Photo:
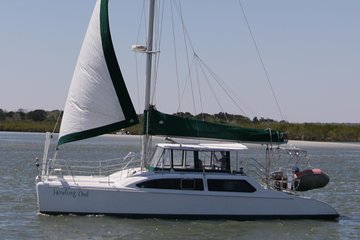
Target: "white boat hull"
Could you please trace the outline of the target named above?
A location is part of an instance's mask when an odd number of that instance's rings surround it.
[[[282,192],[260,188],[254,193],[212,192],[206,190],[202,191],[182,190],[146,189],[130,187],[123,187],[107,178],[79,177],[75,184],[72,178],[61,177],[60,179],[49,179],[45,181],[39,181],[36,186],[38,197],[39,210],[41,213],[54,214],[72,213],[77,214],[105,214],[132,217],[188,218],[205,219],[260,219],[279,218],[283,219],[290,218],[319,218],[323,219],[330,218],[336,218],[339,214],[327,204],[313,199],[296,196]]]

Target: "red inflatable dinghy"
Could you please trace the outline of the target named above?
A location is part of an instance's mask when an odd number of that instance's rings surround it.
[[[295,173],[296,177],[298,180],[295,179],[295,187],[296,191],[306,191],[318,188],[321,188],[327,185],[329,181],[329,176],[322,171],[321,169],[315,168],[313,169],[308,169]]]

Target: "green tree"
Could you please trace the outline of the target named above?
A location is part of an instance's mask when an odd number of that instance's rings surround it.
[[[17,114],[21,120],[25,120],[27,115],[26,112],[26,110],[22,109],[18,109]]]
[[[61,117],[62,112],[59,110],[55,110],[47,112],[47,116],[46,120],[49,121],[57,121],[59,117]]]
[[[32,111],[28,113],[28,116],[31,120],[36,121],[43,121],[45,120],[47,116],[47,112],[41,109],[37,109],[37,110]]]
[[[6,118],[13,119],[15,114],[13,111],[8,112],[6,114]]]
[[[6,111],[5,111],[2,109],[0,109],[0,120],[5,120],[6,118]]]

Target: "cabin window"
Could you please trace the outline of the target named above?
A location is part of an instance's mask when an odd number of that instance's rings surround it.
[[[240,169],[238,154],[233,154],[229,151],[215,151],[191,150],[164,148],[159,147],[155,152],[151,161],[149,165],[149,169],[155,171],[168,171],[172,170],[179,171],[213,171],[230,172],[233,170]]]
[[[182,167],[184,165],[184,161],[186,158],[185,153],[184,151],[176,150],[169,150],[172,152],[173,166],[176,167]]]
[[[154,154],[150,163],[150,167],[153,168],[157,167],[161,167],[161,166],[163,162],[164,152],[165,152],[164,149],[160,148],[157,148]]]
[[[150,166],[152,166],[156,168],[157,169],[166,169],[179,168],[183,168],[185,164],[186,157],[186,153],[185,151],[170,149],[166,149],[158,148],[153,157]]]
[[[241,180],[223,179],[209,179],[208,182],[208,190],[210,191],[214,191],[233,192],[255,192],[256,190],[252,185],[245,180]]]
[[[173,151],[165,151],[164,155],[163,160],[162,168],[172,168],[172,161],[173,155]]]
[[[143,182],[137,184],[136,186],[140,188],[145,188],[162,189],[183,190],[204,190],[203,181],[202,179],[189,179],[173,178],[170,178],[166,179],[156,179]]]
[[[230,160],[230,152],[228,151],[221,151],[217,152],[212,152],[212,163],[215,168],[226,171],[230,171],[231,167]]]

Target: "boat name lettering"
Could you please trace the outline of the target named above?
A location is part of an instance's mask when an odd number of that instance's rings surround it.
[[[89,192],[87,191],[79,190],[61,189],[62,190],[55,189],[57,190],[53,190],[53,195],[56,196],[68,196],[74,198],[87,198],[89,196]]]

